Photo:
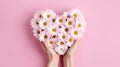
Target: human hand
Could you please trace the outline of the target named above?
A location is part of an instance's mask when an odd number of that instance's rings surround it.
[[[64,67],[73,67],[74,66],[73,63],[73,56],[75,51],[79,44],[79,39],[77,39],[72,46],[68,49],[67,53],[63,56],[63,61]]]
[[[45,42],[41,41],[41,45],[43,49],[47,54],[49,61],[48,65],[46,66],[49,67],[57,67],[59,62],[59,55],[55,52],[53,48],[49,47],[49,45],[44,41]]]

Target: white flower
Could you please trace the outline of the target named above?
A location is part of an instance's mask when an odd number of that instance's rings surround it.
[[[49,29],[50,34],[54,34],[53,35],[58,33],[59,32],[58,25],[51,25],[49,28]]]
[[[52,39],[47,40],[47,44],[51,47],[54,48],[56,44],[56,40],[52,38]]]
[[[40,20],[36,19],[32,19],[31,21],[31,25],[33,29],[38,29],[39,27],[39,22],[38,21]]]
[[[64,55],[67,51],[68,47],[61,48],[60,46],[56,46],[55,49],[56,52],[60,55]]]
[[[65,40],[68,39],[69,35],[63,32],[62,32],[58,34],[58,36],[61,40]]]
[[[77,9],[72,9],[70,15],[75,18],[80,18],[81,16],[81,12]]]
[[[57,43],[57,45],[61,47],[62,48],[63,48],[67,47],[66,42],[65,40],[59,39]]]
[[[44,11],[43,10],[39,10],[39,12],[38,10],[36,14],[35,12],[34,19],[42,19],[43,17],[43,13]]]
[[[79,29],[72,29],[71,32],[72,37],[76,39],[77,38],[82,38],[83,32],[79,31]]]
[[[47,10],[43,13],[43,18],[52,19],[53,19],[57,16],[56,15],[52,10],[49,9]]]
[[[77,27],[80,31],[81,32],[85,32],[86,28],[86,23],[87,22],[78,20],[77,22],[76,20],[76,29]]]
[[[52,25],[50,23],[51,21],[47,19],[43,19],[39,21],[39,27],[43,29],[46,29],[50,27],[48,26]]]
[[[38,29],[33,29],[33,34],[34,32],[33,36],[34,36],[38,39],[40,35],[41,31]]]
[[[68,27],[70,29],[74,27],[75,27],[75,20],[72,18],[67,18],[67,21],[65,23],[65,27]]]
[[[61,16],[59,17],[57,17],[55,22],[60,25],[63,25],[65,23],[66,19],[65,17]]]
[[[45,31],[43,34],[43,32],[38,36],[40,36],[39,39],[41,41],[48,41],[50,38],[50,34],[49,33],[45,33]]]
[[[63,13],[63,16],[67,18],[71,18],[70,13],[72,12],[69,11],[67,11]]]
[[[73,44],[75,40],[76,39],[71,36],[70,35],[67,39],[67,44],[66,42],[67,46],[71,47]]]
[[[64,27],[64,26],[58,30],[61,30],[58,32],[63,33],[70,34],[71,32],[71,28],[67,27]]]

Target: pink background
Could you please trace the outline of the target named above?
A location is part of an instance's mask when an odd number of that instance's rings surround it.
[[[81,10],[84,14],[87,22],[88,22],[87,29],[84,35],[84,37],[81,41],[80,45],[76,51],[74,59],[75,67],[120,67],[120,0],[0,0],[0,67],[46,67],[47,61],[47,57],[45,53],[43,51],[40,46],[39,41],[32,36],[32,30],[30,26],[30,21],[33,16],[34,13],[39,9],[45,9],[49,8],[54,10],[55,12],[60,13],[64,12],[66,10],[73,8],[77,8]]]

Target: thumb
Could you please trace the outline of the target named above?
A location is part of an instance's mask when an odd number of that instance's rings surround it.
[[[76,39],[71,47],[70,46],[69,52],[72,52],[73,53],[80,43],[79,44],[79,39],[77,39],[77,41]]]

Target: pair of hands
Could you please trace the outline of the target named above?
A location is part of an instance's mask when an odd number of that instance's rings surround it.
[[[58,67],[59,59],[60,56],[55,52],[53,48],[50,48],[48,44],[47,43],[42,41],[41,44],[44,51],[46,52],[48,56],[49,62],[47,66],[48,67]],[[77,39],[72,46],[68,49],[67,53],[63,56],[63,61],[64,67],[73,67],[73,56],[75,51],[79,44],[79,40]]]

